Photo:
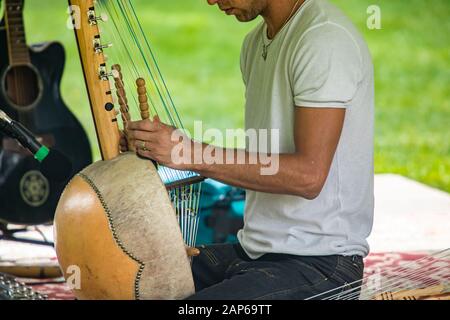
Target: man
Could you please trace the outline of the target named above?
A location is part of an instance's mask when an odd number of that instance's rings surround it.
[[[371,232],[373,216],[373,152],[374,92],[373,69],[370,55],[365,42],[348,19],[335,7],[325,0],[207,0],[210,5],[217,4],[221,10],[243,22],[262,16],[263,20],[245,39],[241,57],[241,67],[246,89],[246,129],[279,129],[279,171],[273,175],[261,175],[264,164],[204,164],[175,164],[171,156],[172,149],[179,144],[170,138],[174,129],[157,120],[129,124],[130,138],[135,139],[139,154],[176,169],[189,170],[248,190],[245,214],[245,225],[238,235],[239,243],[234,245],[217,245],[202,247],[200,256],[193,259],[193,270],[197,293],[190,299],[304,299],[338,287],[353,284],[363,277],[363,258],[369,251],[366,239]],[[256,150],[245,150],[245,158],[249,159]],[[203,149],[212,147],[203,143]],[[216,147],[215,152],[224,151]]]

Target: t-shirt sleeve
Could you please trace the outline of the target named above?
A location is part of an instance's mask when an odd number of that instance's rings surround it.
[[[351,36],[346,30],[339,26],[331,24],[325,24],[306,32],[299,42],[296,48],[293,56],[292,75],[292,84],[293,88],[295,105],[299,107],[323,107],[346,108],[355,96],[361,76],[362,63],[359,48]]]

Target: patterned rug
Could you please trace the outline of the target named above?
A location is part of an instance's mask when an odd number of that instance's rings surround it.
[[[388,292],[396,292],[421,288],[427,288],[428,294],[423,291],[423,294],[413,294],[419,296],[439,296],[443,299],[448,296],[450,281],[450,249],[443,251],[434,253],[430,255],[424,254],[387,254],[373,255],[368,258],[371,264],[366,273],[366,278],[361,299],[370,299],[375,296],[381,299],[393,299]],[[402,295],[410,297],[402,299],[414,299],[410,293]],[[446,295],[439,295],[438,292],[446,292]]]
[[[430,285],[433,279],[437,281],[444,278],[450,281],[450,260],[432,257],[427,253],[371,253],[365,260],[365,276],[371,281],[375,282],[368,285],[372,287],[377,286],[384,286],[384,283],[391,281],[391,283],[393,278],[403,283],[406,281],[415,285],[423,284]],[[53,280],[19,279],[29,285],[36,291],[48,296],[49,300],[73,300],[75,297],[65,283],[63,279]],[[416,272],[411,276],[412,269],[421,271],[420,277]]]

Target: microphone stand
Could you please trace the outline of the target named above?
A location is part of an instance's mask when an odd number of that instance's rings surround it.
[[[18,233],[30,231],[28,226],[14,229],[8,229],[8,223],[0,222],[0,240],[12,241],[17,242],[54,247],[54,243],[46,240],[44,235],[44,240],[37,240],[28,238],[18,237],[15,235]],[[5,136],[0,132],[1,146],[0,151],[4,148],[3,144]],[[13,140],[19,141],[20,138],[16,137]],[[6,125],[0,122],[0,126],[4,126],[2,128]],[[27,129],[23,127],[24,132],[27,132]],[[19,152],[20,154],[27,149],[22,149],[24,150]],[[31,151],[27,151],[30,155],[31,155]],[[1,121],[4,121],[3,116]],[[2,1],[0,0],[0,5]],[[16,134],[14,132],[13,136]],[[0,108],[0,112],[2,112]],[[30,134],[32,137],[31,133]],[[18,142],[17,143],[19,146]]]
[[[15,234],[22,232],[27,232],[29,231],[29,227],[20,228],[16,229],[9,229],[7,225],[0,223],[0,240],[10,241],[29,244],[40,245],[45,246],[54,247],[54,242],[52,242],[45,240],[37,240],[15,236]]]

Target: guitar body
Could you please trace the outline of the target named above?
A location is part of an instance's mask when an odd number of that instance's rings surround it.
[[[58,150],[64,154],[71,160],[73,167],[73,175],[79,172],[92,162],[91,148],[86,134],[81,125],[64,103],[60,94],[60,85],[65,62],[65,52],[61,44],[54,42],[34,45],[29,48],[30,59],[31,63],[13,67],[9,66],[7,34],[4,28],[0,35],[0,108],[12,118],[20,122],[26,126],[50,148]],[[57,203],[64,188],[68,181],[57,183],[53,181],[48,181],[39,171],[39,165],[30,153],[25,152],[10,139],[0,136],[0,223],[7,224],[34,225],[52,222]],[[14,94],[17,92],[26,92],[26,94]]]

